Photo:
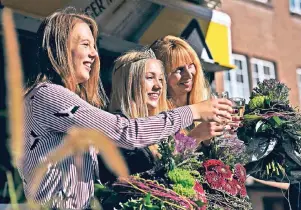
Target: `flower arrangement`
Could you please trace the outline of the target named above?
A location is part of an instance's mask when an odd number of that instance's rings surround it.
[[[267,180],[272,180],[289,182],[293,182],[300,178],[301,173],[300,169],[301,165],[301,116],[298,110],[290,106],[288,97],[289,93],[289,88],[284,84],[277,81],[277,80],[272,79],[270,80],[265,80],[261,83],[259,83],[257,88],[254,88],[251,95],[249,104],[247,104],[243,122],[244,126],[238,129],[238,136],[244,143],[246,147],[246,157],[247,161],[246,168],[248,173],[257,178]]]
[[[129,209],[178,209],[217,210],[236,209],[247,210],[252,208],[248,198],[245,185],[246,177],[246,171],[234,156],[239,158],[238,154],[243,153],[242,144],[236,137],[231,140],[221,137],[216,140],[214,144],[207,148],[199,149],[196,140],[178,132],[176,135],[159,144],[159,150],[161,157],[155,167],[150,170],[125,178],[119,179],[113,183],[110,187],[104,187],[95,194],[101,201],[104,208]],[[236,147],[240,149],[235,150],[230,149]],[[232,153],[233,150],[236,154]]]

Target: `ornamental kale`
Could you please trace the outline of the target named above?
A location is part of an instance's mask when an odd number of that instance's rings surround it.
[[[274,79],[269,79],[271,80],[265,80],[261,83],[258,84],[256,88],[253,89],[250,99],[252,99],[257,96],[266,96],[272,101],[277,101],[282,103],[289,104],[289,98],[288,100],[290,90],[284,83],[280,83],[280,82]]]
[[[284,181],[293,181],[299,178],[295,174],[300,172],[301,164],[301,114],[289,105],[289,89],[286,85],[276,80],[273,79],[269,80],[265,80],[256,87],[252,92],[249,103],[246,107],[243,124],[245,125],[238,129],[237,137],[245,143],[246,149],[247,165],[245,166],[248,173],[260,179]]]

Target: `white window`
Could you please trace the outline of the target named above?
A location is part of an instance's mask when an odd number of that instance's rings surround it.
[[[251,62],[252,74],[252,82],[253,88],[256,87],[259,82],[261,82],[266,79],[275,79],[275,70],[274,63],[273,63],[269,61],[253,58],[249,61]]]
[[[244,98],[248,101],[249,100],[250,92],[249,86],[248,69],[247,60],[245,56],[237,54],[232,54],[233,63],[237,68],[233,70],[227,71],[224,72],[224,90],[229,92],[229,97],[240,97]]]
[[[290,11],[293,13],[301,14],[301,0],[290,0]]]
[[[299,102],[301,105],[301,68],[299,68],[299,70],[298,68],[296,72],[297,74],[297,82],[299,94]]]
[[[255,1],[263,3],[268,3],[270,1],[268,0],[255,0]]]

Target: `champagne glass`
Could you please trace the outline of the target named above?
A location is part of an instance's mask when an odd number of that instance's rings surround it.
[[[220,93],[216,92],[214,92],[211,94],[212,98],[224,98],[229,99],[229,95],[228,91],[224,91]],[[224,120],[221,124],[222,126],[223,124],[224,128],[222,135],[223,137],[226,133],[227,134],[226,128],[227,124]]]
[[[226,91],[224,91],[220,93],[216,92],[211,93],[211,97],[214,98],[227,98],[228,100],[229,96],[229,93]]]
[[[234,116],[243,117],[245,109],[245,100],[244,98],[236,97],[232,97],[234,98],[229,98],[229,99],[232,103],[232,107],[234,111],[231,115]]]
[[[231,102],[232,100],[233,105],[232,106],[233,110],[235,110],[235,111],[232,115],[232,116],[236,116],[243,117],[243,116],[245,109],[245,99],[243,98],[238,97],[234,97],[229,99]]]

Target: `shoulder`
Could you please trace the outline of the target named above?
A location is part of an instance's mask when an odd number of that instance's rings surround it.
[[[38,85],[25,97],[25,101],[30,102],[32,106],[36,109],[42,108],[43,110],[46,106],[48,110],[49,109],[57,109],[61,107],[68,107],[77,105],[78,106],[82,106],[86,105],[87,102],[83,101],[77,94],[64,87],[60,85],[48,83],[41,83]]]
[[[79,98],[79,96],[73,92],[66,88],[60,85],[49,83],[42,83],[38,85],[34,88],[32,92],[34,93],[32,93],[35,97],[46,100],[52,99],[50,100],[62,99],[67,100],[65,99],[72,98]]]

